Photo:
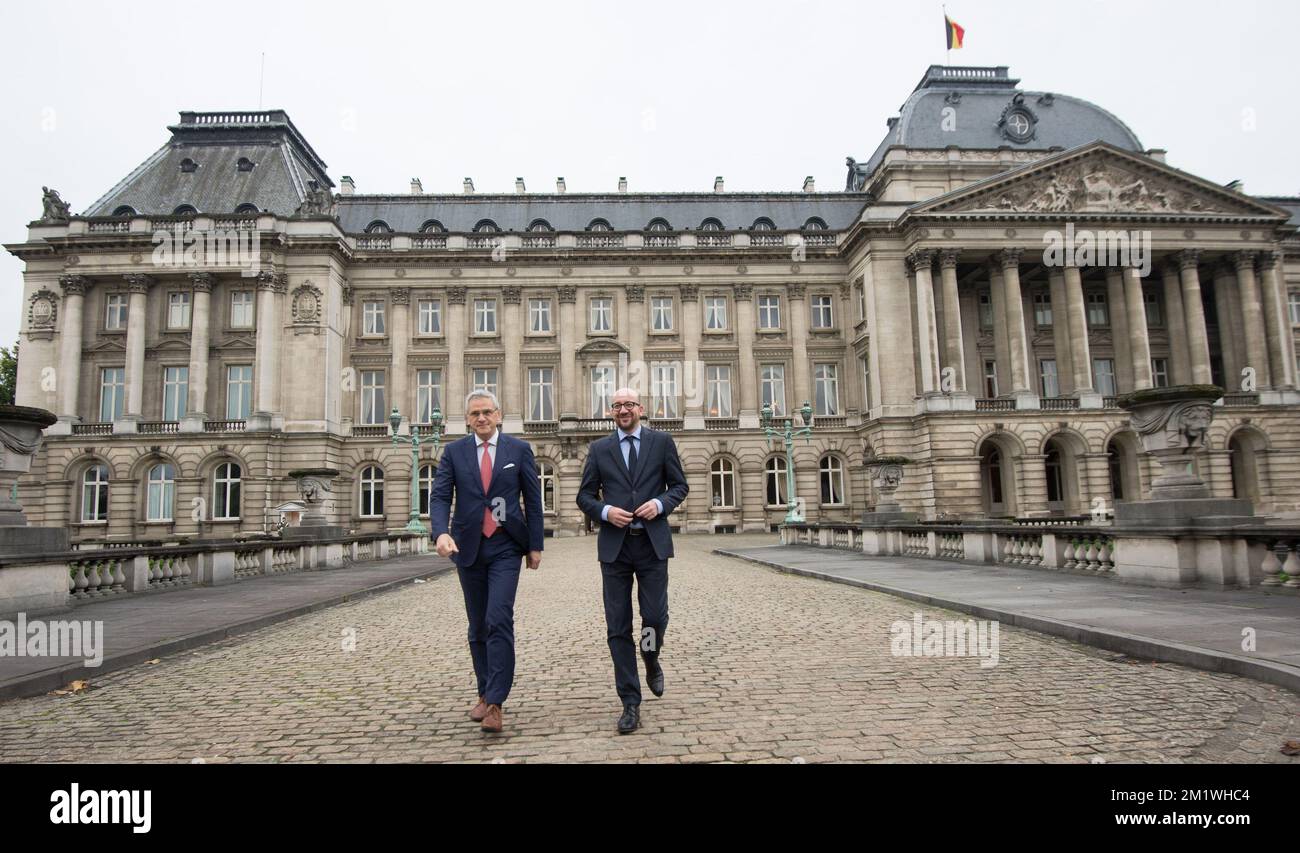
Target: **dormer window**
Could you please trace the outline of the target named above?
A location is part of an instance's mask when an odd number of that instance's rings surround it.
[[[112,212],[112,216],[117,217],[135,216],[137,213],[135,209],[128,205],[118,207]]]
[[[246,157],[240,157],[237,162],[237,170],[241,172],[251,172],[254,168],[256,164]]]
[[[554,230],[546,220],[539,219],[534,221],[526,228],[530,232],[553,232]]]
[[[665,220],[661,218],[656,218],[647,225],[645,230],[649,232],[667,232],[672,230],[671,225]]]
[[[181,216],[189,216],[196,215],[199,211],[192,205],[183,204],[175,208],[172,215]]]
[[[420,227],[420,233],[427,234],[436,234],[445,233],[446,230],[442,224],[436,220],[428,220]]]
[[[704,219],[699,228],[700,231],[720,231],[724,230],[721,222],[714,218]]]
[[[820,231],[827,230],[827,225],[823,220],[817,217],[812,217],[806,221],[803,227],[803,230],[808,231]]]
[[[750,230],[757,231],[771,231],[776,230],[774,223],[766,217],[755,220]]]
[[[473,229],[475,233],[499,233],[500,229],[492,220],[486,219],[477,223]]]
[[[238,206],[235,211],[236,214],[255,214],[260,212],[258,207],[254,204],[246,203]]]
[[[370,234],[385,234],[392,233],[392,230],[387,223],[381,220],[375,220],[365,227],[365,233]]]
[[[605,219],[596,219],[591,221],[587,228],[588,231],[597,232],[608,232],[613,230],[610,224]]]
[[[184,173],[192,173],[197,171],[198,165],[195,161],[187,157],[180,162],[180,170]]]

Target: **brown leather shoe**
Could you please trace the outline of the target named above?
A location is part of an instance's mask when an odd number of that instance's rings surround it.
[[[481,728],[482,732],[499,733],[503,731],[502,710],[501,705],[491,704],[486,706],[487,708],[486,713],[482,721]]]
[[[477,703],[470,712],[470,719],[475,722],[482,722],[487,712],[487,705],[484,700],[484,696],[479,696]]]

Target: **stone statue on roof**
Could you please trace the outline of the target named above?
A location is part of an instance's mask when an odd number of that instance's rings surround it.
[[[846,157],[846,164],[849,170],[847,177],[845,191],[850,192],[859,192],[864,190],[867,177],[865,166],[858,164],[854,157]]]
[[[62,200],[58,191],[42,186],[43,196],[43,212],[40,222],[67,222],[71,216],[70,205]]]
[[[327,188],[321,187],[317,181],[309,180],[306,196],[294,213],[294,217],[331,216],[336,215],[336,201],[334,196]]]

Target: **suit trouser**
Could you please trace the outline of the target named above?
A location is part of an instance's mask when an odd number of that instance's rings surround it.
[[[617,694],[624,705],[640,705],[642,697],[637,660],[638,647],[646,657],[658,657],[668,622],[668,580],[667,561],[658,558],[647,535],[633,535],[629,533],[625,538],[617,560],[611,563],[601,563],[604,605],[608,632],[608,643],[614,665]],[[634,641],[631,591],[634,576],[636,581],[642,625],[642,635]]]
[[[477,683],[477,691],[488,704],[504,704],[513,683],[515,663],[513,611],[524,549],[503,529],[499,529],[492,537],[482,540],[474,563],[468,568],[458,568],[468,619],[468,640]]]

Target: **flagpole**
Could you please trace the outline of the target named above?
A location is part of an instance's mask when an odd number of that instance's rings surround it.
[[[950,27],[946,13],[946,4],[942,4],[941,8],[943,12],[945,20],[945,43],[946,47],[945,60],[945,67],[949,66],[951,50],[949,36],[949,27]]]

